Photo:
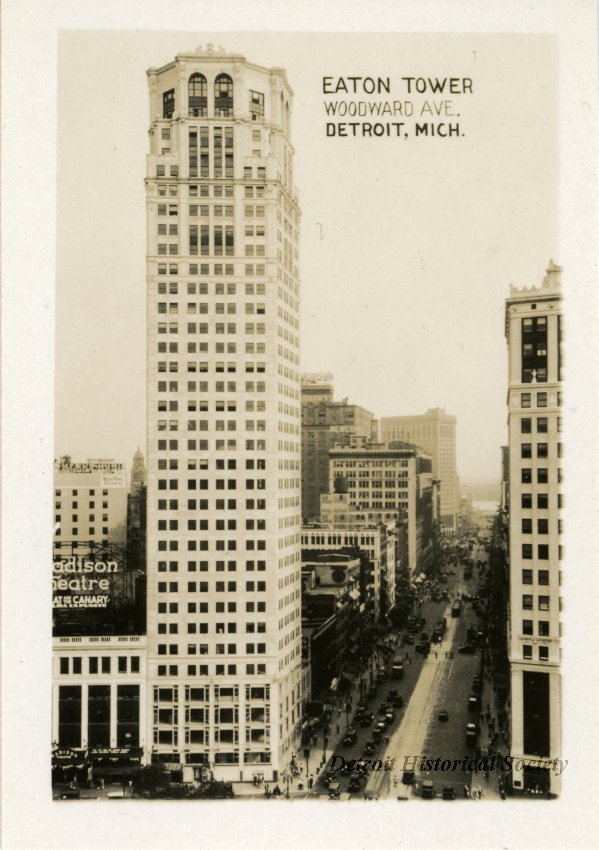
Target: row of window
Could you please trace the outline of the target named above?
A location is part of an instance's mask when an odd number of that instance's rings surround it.
[[[211,485],[218,490],[237,490],[237,479],[231,479],[216,479]],[[198,482],[194,479],[188,479],[187,484],[187,489],[192,490],[201,489],[206,490],[211,489],[209,479],[202,479]],[[158,479],[158,490],[178,490],[178,479]],[[246,479],[245,484],[245,489],[250,490],[257,489],[261,490],[266,489],[266,479]]]
[[[222,676],[234,676],[238,675],[238,664],[210,664],[192,665],[188,664],[186,667],[186,676],[196,676],[207,677],[211,675]],[[179,676],[179,665],[158,665],[157,670],[157,676]],[[245,664],[245,675],[262,675],[266,674],[266,664]]]
[[[545,509],[549,508],[549,494],[545,493],[538,493],[536,497],[536,507],[540,509]],[[521,507],[527,509],[533,507],[533,497],[531,493],[521,493]],[[563,508],[563,494],[557,494],[557,508]]]
[[[212,363],[205,361],[195,362],[193,361],[186,364],[186,370],[188,373],[199,372],[208,372],[213,369],[216,373],[223,372],[233,373],[237,371],[238,361],[231,361],[227,363],[218,361]],[[171,361],[157,361],[157,372],[162,373],[166,372],[175,373],[179,371],[179,360]],[[244,365],[246,374],[254,372],[263,373],[266,371],[266,362],[263,361],[259,362],[246,361]]]
[[[236,381],[215,381],[213,387],[214,392],[219,393],[236,393],[242,390],[242,384],[237,385]],[[186,387],[188,393],[210,393],[210,385],[208,381],[188,381]],[[176,393],[179,391],[178,382],[157,381],[157,391],[160,393]],[[266,390],[266,384],[262,381],[255,382],[251,381],[245,381],[245,393],[264,393]],[[253,368],[255,364],[251,363],[249,370],[246,363],[246,370],[249,372],[263,372],[262,364],[258,364],[256,369]],[[261,344],[257,344],[254,351],[249,351],[246,345],[246,353],[265,354]],[[215,363],[215,372],[223,372],[225,368],[220,368],[220,363]],[[228,368],[227,371],[235,371]]]
[[[188,265],[188,275],[195,275],[210,276],[208,275],[220,276],[224,275],[233,276],[235,272],[234,264],[221,264],[223,263],[211,264],[210,263],[196,264],[192,263]],[[179,263],[168,263],[157,263],[157,271],[158,275],[175,275],[184,274],[183,269]],[[177,284],[170,281],[168,290],[172,292],[172,287]],[[161,282],[158,284],[160,292]],[[235,283],[230,285],[234,287]],[[254,274],[253,270],[250,274]],[[190,285],[188,282],[188,289]],[[166,284],[161,285],[166,286]]]
[[[72,501],[71,506],[72,509],[76,509],[80,506],[78,501]],[[55,501],[55,509],[60,510],[62,506],[62,501]],[[95,509],[96,507],[95,501],[89,501],[88,509]],[[108,502],[102,502],[102,509],[108,509]],[[104,514],[102,518],[108,520],[108,515]],[[81,506],[83,509],[83,504]],[[66,510],[66,504],[65,507]]]
[[[189,114],[197,117],[208,115],[208,81],[202,73],[193,73],[188,80],[188,100]],[[228,74],[222,73],[215,78],[213,92],[214,116],[219,117],[233,117],[233,80]],[[264,117],[264,94],[260,92],[249,90],[248,109],[254,121]],[[163,118],[169,119],[173,116],[175,109],[175,88],[163,92]]]
[[[549,458],[549,444],[544,442],[535,443],[536,449],[536,457],[541,458]],[[529,443],[521,443],[521,458],[533,458],[533,444]],[[558,458],[562,457],[562,443],[558,442],[556,445],[556,452]]]
[[[80,532],[86,536],[89,535],[95,536],[98,532],[106,538],[108,537],[109,531],[108,527],[103,527],[97,532],[95,527],[87,527],[87,531]],[[79,527],[72,527],[69,532],[70,535],[75,536],[79,536]],[[62,536],[62,528],[57,528],[55,532],[55,536]],[[60,519],[56,519],[56,522],[60,522]]]
[[[187,622],[187,634],[209,634],[212,630],[217,634],[237,634],[237,622],[218,622],[211,625],[203,621],[198,623],[194,622]],[[172,622],[170,623],[162,622],[158,624],[158,634],[178,634],[179,626],[179,622]],[[246,622],[245,627],[246,633],[266,633],[266,621],[259,621],[257,622]],[[230,603],[229,613],[236,613],[236,603]]]
[[[231,184],[188,184],[187,187],[189,197],[196,197],[207,198],[212,197],[216,199],[234,197],[234,186]],[[157,185],[157,193],[159,197],[163,197],[167,196],[174,197],[178,195],[179,189],[181,184],[173,183]],[[263,197],[265,188],[262,184],[256,187],[244,186],[244,193],[246,198],[258,198]],[[260,180],[266,178],[266,168],[262,166],[258,166],[256,170],[256,177]],[[244,169],[244,178],[253,176],[251,167]]]
[[[237,654],[237,643],[217,643],[213,645],[212,654]],[[197,654],[202,655],[210,654],[210,645],[205,642],[200,644],[188,644],[186,655],[193,655]],[[266,643],[245,643],[245,654],[266,654]],[[158,655],[178,655],[178,644],[158,644]],[[240,652],[244,651],[240,647]]]
[[[549,472],[548,468],[541,467],[536,469],[536,482],[542,484],[549,483]],[[531,468],[525,467],[521,469],[521,483],[532,483],[533,479],[533,472]],[[561,468],[557,468],[557,482],[561,483],[563,479]]]
[[[215,510],[220,511],[237,509],[237,499],[216,499],[213,506]],[[210,510],[209,500],[205,499],[187,499],[187,510]],[[245,505],[246,510],[266,510],[266,499],[247,499]],[[179,510],[179,504],[177,499],[166,500],[160,499],[157,504],[158,510]],[[250,524],[245,526],[248,530],[254,528],[261,529],[265,528],[265,520],[257,519],[258,520],[248,519],[245,522]],[[225,520],[216,520],[217,523],[223,523],[223,525],[216,525],[217,530],[225,528]]]
[[[237,451],[237,440],[226,440],[216,439],[213,446],[209,440],[201,439],[203,440],[187,440],[187,451],[194,451],[208,452],[214,449],[216,452],[229,451]],[[245,440],[245,452],[251,451],[262,452],[266,451],[266,440]],[[158,451],[179,451],[179,444],[178,440],[158,440]],[[170,486],[169,489],[177,489],[177,486]],[[299,450],[299,444],[295,444],[297,452]],[[193,459],[188,459],[188,469],[189,463],[193,462]]]
[[[543,595],[537,597],[537,610],[548,611],[550,606],[550,597]],[[533,595],[527,594],[522,595],[522,610],[534,610],[534,599]]]
[[[225,572],[225,560],[216,560],[213,565],[209,565],[209,561],[203,560],[197,562],[194,560],[187,562],[187,572],[208,572],[211,570],[218,572]],[[167,566],[167,561],[158,561],[158,572],[179,572],[179,565],[178,561],[168,561],[168,569]],[[263,560],[246,560],[245,565],[246,571],[265,571],[267,563]],[[226,565],[227,571],[233,572],[237,571],[237,562],[234,560],[228,560]],[[236,603],[231,602],[229,610],[235,610]],[[220,610],[219,606],[225,605],[222,603],[216,603],[216,611]],[[253,541],[248,541],[253,544],[250,548],[254,550]]]
[[[546,408],[548,404],[548,393],[543,391],[543,392],[532,393],[528,392],[524,392],[520,394],[520,400],[521,408],[531,408],[534,399],[537,408]],[[558,406],[561,406],[561,393],[558,391],[557,398],[557,402]]]
[[[167,687],[154,686],[153,693],[154,703],[177,703],[179,696],[179,686]],[[264,701],[270,699],[270,685],[263,686],[245,685],[245,701]],[[223,700],[234,701],[239,700],[239,686],[226,686],[214,685],[213,690],[214,699],[218,702]],[[184,686],[185,702],[201,701],[210,701],[210,687]]]
[[[238,331],[238,324],[235,322],[215,322],[211,324],[206,323],[189,323],[187,329],[188,333],[203,335],[235,335]],[[266,334],[266,323],[247,323],[243,326],[239,324],[239,333],[250,336]],[[179,353],[178,342],[172,341],[167,345],[166,341],[159,341],[157,344],[157,353]],[[187,353],[196,351],[196,343],[188,343]],[[162,325],[158,324],[158,333],[166,333],[166,324]],[[178,328],[171,325],[170,333],[178,333]],[[189,368],[188,371],[196,371],[196,368]],[[231,353],[236,349],[229,349]],[[236,371],[232,369],[228,371]]]
[[[210,592],[225,593],[233,593],[237,592],[237,582],[233,581],[226,582],[220,581],[212,582],[212,589],[209,588],[209,582],[205,581],[199,582],[188,582],[186,592],[191,592],[206,593]],[[179,592],[179,582],[167,582],[159,581],[157,584],[157,589],[159,593],[175,593]],[[245,592],[266,592],[266,581],[246,581],[245,586]],[[182,587],[181,592],[185,592]]]
[[[549,621],[541,620],[537,622],[537,634],[542,637],[548,637],[550,633],[550,626]],[[532,620],[526,619],[522,621],[522,632],[524,635],[531,636],[534,634],[534,621]]]
[[[549,661],[549,647],[544,646],[540,646],[538,649],[538,661]],[[530,645],[523,645],[522,649],[523,653],[523,660],[533,660],[533,647]]]
[[[99,674],[110,674],[112,671],[113,656],[89,656],[87,659],[87,673],[92,675]],[[60,675],[79,674],[83,674],[83,658],[76,656],[63,656],[59,658]],[[117,673],[140,673],[140,658],[137,656],[117,656]]]
[[[549,418],[545,417],[536,417],[532,418],[528,417],[523,417],[521,420],[521,433],[532,433],[533,429],[533,424],[536,424],[536,433],[548,433]],[[562,429],[562,421],[561,417],[557,417],[557,429],[559,433]]]
[[[537,519],[537,526],[536,530],[538,534],[549,534],[549,529],[548,520],[543,518]],[[533,522],[531,518],[522,518],[522,533],[533,533]],[[563,524],[561,519],[558,519],[556,527],[559,535],[563,532]]]
[[[537,570],[537,583],[540,585],[549,585],[549,570]],[[534,574],[532,569],[522,569],[522,584],[533,584],[534,578]]]
[[[197,314],[206,315],[213,313],[216,315],[234,315],[237,313],[238,301],[232,301],[230,302],[218,302],[214,303],[202,302],[198,303],[192,302],[187,302],[187,315],[193,315]],[[266,304],[263,302],[245,302],[243,312],[247,315],[266,315]],[[157,307],[157,313],[178,313],[178,302],[158,302]]]
[[[55,495],[60,497],[70,491],[73,497],[78,496],[79,492],[78,488],[70,488],[66,486],[55,490]],[[96,490],[92,488],[90,489],[86,488],[82,490],[81,495],[87,495],[91,497],[96,495]],[[108,490],[104,488],[101,492],[102,496],[108,496]],[[103,507],[106,506],[107,508],[107,503],[103,503]]]

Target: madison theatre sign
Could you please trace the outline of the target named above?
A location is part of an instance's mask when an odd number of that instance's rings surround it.
[[[110,600],[111,574],[118,573],[118,563],[114,561],[93,561],[80,558],[70,557],[53,562],[53,608],[106,608]]]

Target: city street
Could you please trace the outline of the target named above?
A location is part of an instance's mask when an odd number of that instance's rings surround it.
[[[452,787],[456,798],[465,797],[464,786],[470,791],[471,785],[487,787],[482,776],[474,778],[462,765],[464,758],[473,756],[478,740],[466,742],[466,723],[473,722],[480,726],[482,704],[472,708],[468,705],[474,676],[480,673],[480,648],[473,654],[459,653],[459,647],[467,643],[468,628],[478,629],[478,617],[471,602],[464,600],[460,616],[451,617],[451,602],[458,596],[475,596],[478,591],[475,569],[471,579],[464,580],[464,566],[456,566],[445,587],[451,601],[434,602],[427,598],[419,604],[416,615],[426,619],[423,630],[429,632],[441,617],[446,617],[447,629],[441,643],[433,643],[427,659],[416,653],[413,646],[407,645],[401,649],[406,658],[405,675],[400,681],[389,674],[392,659],[386,664],[387,680],[378,687],[376,696],[364,702],[374,715],[373,726],[380,718],[378,710],[381,703],[388,702],[387,695],[395,687],[404,700],[403,708],[395,709],[396,719],[387,729],[388,741],[382,736],[382,742],[369,757],[375,759],[395,759],[393,771],[371,772],[359,789],[349,794],[349,775],[335,774],[334,779],[340,782],[340,794],[354,797],[371,796],[385,798],[421,795],[423,780],[433,780],[435,796],[442,796],[443,788]],[[365,745],[372,737],[372,727],[362,728],[358,722],[353,722],[358,737],[352,746],[344,746],[341,740],[332,753],[348,761],[365,755]],[[455,770],[426,770],[430,765],[421,765],[423,760],[459,762]],[[315,784],[314,793],[320,796],[328,796],[325,771]],[[401,782],[404,769],[414,770],[414,785],[406,787]],[[487,560],[483,548],[474,551],[474,560]],[[447,712],[447,720],[439,720],[438,715],[443,710]],[[335,760],[336,767],[343,764],[339,758]]]

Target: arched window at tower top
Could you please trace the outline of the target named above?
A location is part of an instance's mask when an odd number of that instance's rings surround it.
[[[214,85],[214,92],[215,98],[214,102],[215,108],[215,117],[231,117],[233,113],[233,82],[231,77],[226,74],[220,74],[216,79]]]
[[[203,74],[195,73],[190,76],[188,83],[188,92],[189,114],[196,117],[207,115],[207,81]]]

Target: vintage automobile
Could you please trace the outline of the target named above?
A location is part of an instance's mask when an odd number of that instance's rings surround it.
[[[349,728],[346,732],[343,741],[344,746],[352,746],[356,742],[357,738],[357,730]]]
[[[443,786],[442,797],[443,800],[455,800],[455,788],[452,786]]]
[[[348,792],[353,793],[360,792],[362,788],[363,784],[363,776],[359,773],[353,773],[350,777],[348,787]]]
[[[476,723],[470,722],[466,724],[466,741],[471,743],[475,742],[478,736],[478,727]]]
[[[439,711],[438,716],[438,720],[441,721],[448,721],[449,717],[448,711],[445,709],[443,709]]]
[[[340,799],[341,787],[339,781],[334,781],[329,783],[328,790],[329,795],[329,799]]]
[[[421,795],[423,799],[434,799],[434,785],[433,781],[429,780],[424,780],[422,783],[422,791]]]

